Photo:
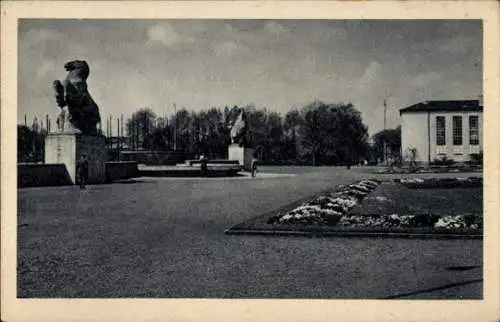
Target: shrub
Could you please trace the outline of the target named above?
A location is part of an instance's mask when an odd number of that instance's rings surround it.
[[[470,157],[471,163],[474,165],[482,165],[483,163],[483,151],[479,151],[481,152],[476,154],[471,154]]]
[[[454,164],[456,162],[452,159],[448,159],[447,156],[445,156],[441,158],[436,158],[432,163],[433,165],[444,166],[450,166]]]

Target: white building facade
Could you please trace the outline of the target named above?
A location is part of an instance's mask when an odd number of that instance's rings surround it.
[[[483,139],[483,108],[481,100],[458,100],[454,101],[426,101],[404,108],[400,110],[401,120],[401,140],[403,156],[408,156],[411,149],[416,149],[416,162],[427,164],[444,159],[454,160],[456,162],[465,162],[471,160],[471,155],[482,153]]]

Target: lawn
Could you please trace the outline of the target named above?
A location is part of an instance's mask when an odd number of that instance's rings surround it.
[[[425,214],[446,215],[475,214],[482,215],[483,211],[483,192],[482,188],[475,187],[471,188],[444,188],[422,189],[410,189],[398,183],[390,182],[382,185],[377,189],[367,198],[363,202],[360,208],[357,212],[361,214],[372,214],[376,213],[395,214]]]
[[[71,297],[114,297],[305,298],[482,298],[482,240],[414,240],[342,238],[307,238],[260,236],[227,236],[224,230],[246,220],[320,191],[368,177],[366,168],[294,168],[261,167],[262,172],[269,175],[255,178],[208,179],[139,179],[133,183],[92,186],[84,192],[75,187],[28,188],[18,190],[18,297]],[[273,176],[269,173],[294,173],[296,176]],[[452,269],[459,266],[469,268],[465,270]],[[394,178],[388,174],[380,178]]]

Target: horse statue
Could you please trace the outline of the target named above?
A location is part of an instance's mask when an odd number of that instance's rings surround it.
[[[72,125],[75,129],[80,131],[84,134],[93,135],[97,135],[97,124],[101,121],[98,107],[88,91],[86,81],[89,75],[89,67],[86,61],[80,60],[76,60],[65,63],[64,68],[69,72],[63,82],[56,80],[53,83],[57,105],[61,108],[61,112],[57,119],[57,123],[59,130],[63,132]],[[71,123],[66,126],[66,122]]]
[[[241,146],[245,144],[245,138],[246,132],[248,128],[244,111],[243,109],[240,109],[239,113],[236,118],[234,122],[232,123],[230,131],[231,141],[232,144],[238,144]]]

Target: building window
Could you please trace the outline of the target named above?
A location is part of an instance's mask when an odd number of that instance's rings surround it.
[[[462,116],[452,116],[453,145],[461,145],[463,144],[463,140],[462,129],[463,131],[462,125]]]
[[[436,119],[436,145],[440,146],[445,145],[446,145],[446,128],[445,117],[443,116],[437,116]]]
[[[469,144],[472,145],[479,145],[479,120],[477,115],[475,116],[469,116]]]

